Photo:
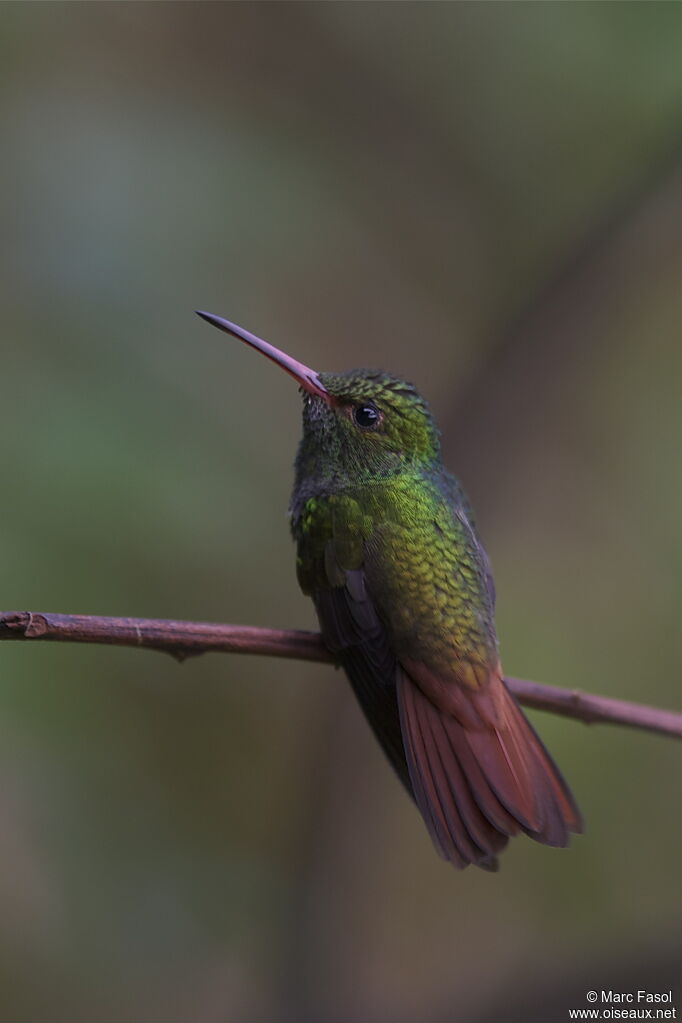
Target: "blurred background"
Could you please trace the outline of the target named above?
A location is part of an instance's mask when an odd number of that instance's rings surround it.
[[[415,381],[430,400],[443,431],[446,460],[469,490],[495,570],[503,661],[509,674],[663,706],[680,707],[682,267],[682,7],[678,4],[4,4],[0,10],[0,122],[2,134],[0,420],[2,600],[4,608],[195,619],[314,629],[313,607],[298,593],[286,511],[301,411],[295,386],[273,366],[194,317],[196,307],[227,316],[321,370],[382,366]],[[372,740],[341,674],[320,665],[216,654],[178,664],[160,654],[105,648],[3,644],[0,654],[0,991],[3,1021],[194,1023],[421,1023],[564,1020],[590,988],[675,988],[682,940],[679,746],[665,738],[532,714],[584,808],[588,833],[561,853],[518,839],[505,854],[500,875],[456,872],[437,859],[424,827]]]

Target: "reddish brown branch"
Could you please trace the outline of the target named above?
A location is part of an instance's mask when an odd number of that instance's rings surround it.
[[[189,656],[210,652],[248,653],[317,661],[332,661],[317,633],[196,622],[21,612],[0,612],[0,639],[27,639],[140,647],[167,652],[181,660]]]
[[[333,660],[317,633],[300,631],[182,621],[16,612],[0,612],[0,640],[8,639],[90,643],[139,647],[167,652],[179,659],[211,651],[266,655],[327,663]],[[682,714],[652,707],[507,677],[508,685],[522,704],[592,723],[597,722],[619,724],[682,738]]]

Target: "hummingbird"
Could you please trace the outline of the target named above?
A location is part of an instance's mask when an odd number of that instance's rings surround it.
[[[471,508],[457,479],[443,467],[438,429],[427,404],[412,384],[382,371],[361,369],[338,373],[318,373],[243,328],[211,313],[196,311],[203,319],[261,352],[295,379],[303,396],[303,432],[295,462],[295,479],[289,510],[291,529],[297,548],[297,574],[300,587],[314,602],[324,643],[346,673],[362,711],[395,772],[420,811],[438,853],[458,869],[473,864],[490,871],[499,869],[497,857],[512,836],[522,833],[543,844],[562,847],[582,828],[581,814],[559,770],[504,682],[494,621],[495,591],[489,560],[478,534]]]

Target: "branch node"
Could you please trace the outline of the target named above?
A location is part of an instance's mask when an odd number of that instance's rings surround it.
[[[26,612],[22,616],[25,620],[25,624],[23,628],[24,635],[28,638],[39,638],[47,633],[48,629],[48,624],[44,616],[40,614],[30,612]]]
[[[16,634],[26,635],[26,628],[30,625],[31,612],[15,612],[13,613],[7,613],[2,616],[1,627],[13,636]]]
[[[162,652],[166,653],[179,663],[182,663],[186,660],[193,657],[199,657],[205,652],[201,650],[194,650],[187,648],[159,647],[158,649]]]

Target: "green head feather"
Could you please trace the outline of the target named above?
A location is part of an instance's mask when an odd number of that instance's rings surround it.
[[[440,462],[439,433],[426,402],[412,384],[381,371],[371,370],[353,370],[342,374],[321,373],[318,378],[332,397],[332,402],[316,395],[304,393],[303,435],[296,463],[298,484],[314,482],[319,493],[320,485],[336,490],[361,483],[376,482],[403,472],[430,466]]]

